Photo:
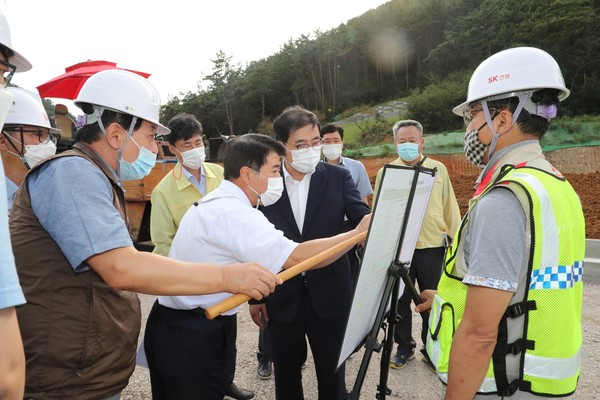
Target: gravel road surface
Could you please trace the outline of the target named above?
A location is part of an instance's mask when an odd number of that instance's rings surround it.
[[[588,282],[584,287],[583,324],[583,363],[579,386],[573,399],[600,399],[600,382],[598,375],[600,360],[600,282]],[[274,400],[274,379],[262,380],[256,377],[257,360],[256,355],[258,335],[258,329],[251,320],[245,304],[238,315],[238,337],[237,342],[238,352],[235,383],[241,387],[252,390],[256,393],[255,400]],[[444,391],[436,376],[422,361],[422,356],[418,353],[414,360],[408,363],[406,367],[400,370],[389,370],[388,385],[392,392],[386,398],[393,399],[440,399]],[[122,395],[122,400],[150,400],[151,396],[148,372],[147,368],[137,367]],[[380,376],[380,353],[373,353],[361,392],[361,399],[375,399]],[[304,391],[306,400],[317,400],[317,385],[310,353],[308,365],[303,373]],[[349,391],[353,388],[364,353],[363,349],[347,361],[346,374],[346,383]],[[155,298],[154,296],[140,295],[143,312],[143,330],[147,315]],[[413,318],[413,337],[420,338],[420,317]]]

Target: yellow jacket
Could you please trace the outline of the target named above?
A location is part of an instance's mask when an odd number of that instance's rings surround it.
[[[203,197],[198,190],[186,177],[182,169],[182,165],[178,162],[173,170],[166,175],[156,186],[151,195],[151,202],[150,231],[151,239],[155,247],[153,253],[167,256],[181,220],[191,205]],[[206,162],[202,164],[206,179],[206,194],[216,189],[224,178],[223,173],[223,168],[219,165]]]
[[[461,222],[460,211],[446,167],[440,162],[427,157],[423,163],[423,167],[430,168],[437,168],[437,172],[429,201],[416,245],[416,249],[442,247],[444,244],[442,234],[443,232],[447,233],[450,238],[454,236]],[[373,199],[376,200],[380,185],[383,168],[378,171],[376,179]],[[389,164],[396,165],[405,166],[406,164],[399,158]]]

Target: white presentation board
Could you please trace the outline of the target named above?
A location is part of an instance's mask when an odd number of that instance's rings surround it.
[[[423,219],[435,179],[435,171],[421,168],[418,175],[413,167],[385,165],[377,197],[374,201],[374,208],[360,271],[354,294],[349,317],[346,327],[345,335],[338,362],[338,368],[364,340],[373,327],[378,309],[383,296],[389,268],[396,259],[401,263],[409,263],[412,258]],[[417,175],[417,182],[401,247],[399,250],[402,229],[410,197],[412,182]],[[404,282],[400,280],[400,295],[404,288]]]

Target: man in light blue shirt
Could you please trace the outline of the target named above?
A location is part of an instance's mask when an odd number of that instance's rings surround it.
[[[342,157],[344,131],[342,127],[336,124],[331,123],[323,126],[320,131],[321,137],[323,140],[323,153],[324,161],[334,165],[338,165],[349,170],[363,201],[367,204],[367,196],[371,195],[373,192],[369,177],[363,164],[359,161],[352,159]]]
[[[363,201],[368,205],[368,196],[373,194],[373,192],[369,177],[364,166],[360,161],[348,158],[342,157],[344,129],[340,126],[332,122],[321,127],[320,135],[323,140],[323,157],[325,162],[348,169],[353,179]],[[359,260],[356,254],[358,247],[356,246],[347,253],[350,261],[353,280],[357,279],[360,266]],[[352,229],[346,218],[345,229]]]

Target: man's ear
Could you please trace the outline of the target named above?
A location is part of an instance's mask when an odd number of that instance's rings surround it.
[[[105,129],[108,143],[114,148],[117,149],[122,148],[126,139],[127,133],[122,126],[115,122],[111,122]]]
[[[0,133],[0,149],[1,151],[5,151],[9,150],[8,146],[10,146],[8,142],[8,140],[5,136],[4,133]]]
[[[495,131],[501,136],[508,132],[512,128],[513,124],[512,125],[513,119],[513,114],[509,109],[503,108],[499,113],[494,120],[497,125]]]
[[[248,185],[249,184],[251,179],[251,174],[254,172],[247,166],[243,166],[240,170],[240,178],[244,184]]]

